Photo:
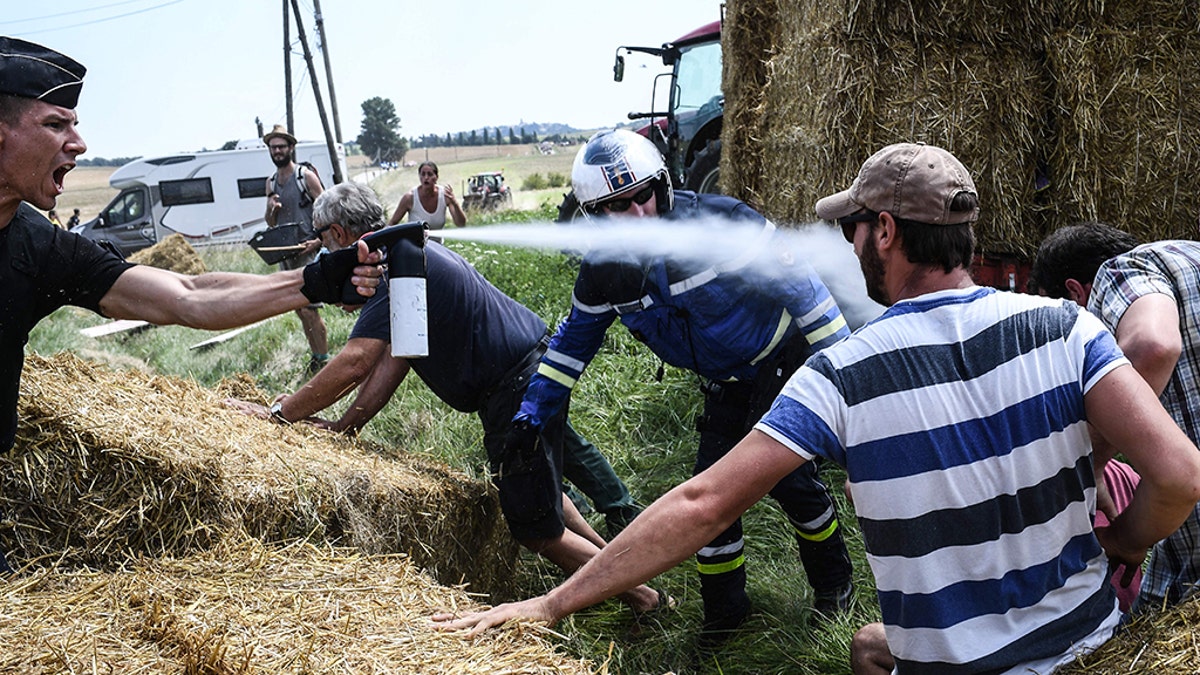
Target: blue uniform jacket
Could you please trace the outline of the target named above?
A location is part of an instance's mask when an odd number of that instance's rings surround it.
[[[716,216],[763,226],[754,245],[731,260],[682,260],[659,256],[640,258],[633,253],[617,259],[610,255],[585,257],[576,281],[570,313],[553,337],[515,418],[538,426],[562,407],[583,371],[599,349],[609,326],[618,319],[663,361],[713,380],[747,380],[753,378],[759,366],[799,331],[817,351],[850,334],[843,317],[828,289],[806,262],[790,259],[771,243],[775,227],[746,204],[727,196],[675,192],[675,205],[663,220],[680,222]]]

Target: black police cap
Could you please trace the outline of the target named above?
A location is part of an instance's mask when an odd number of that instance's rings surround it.
[[[71,58],[45,47],[16,38],[0,36],[0,93],[39,100],[58,106],[72,109],[76,107],[86,68]]]

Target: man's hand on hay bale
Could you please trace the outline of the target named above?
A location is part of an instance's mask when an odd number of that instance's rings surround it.
[[[475,638],[488,629],[501,626],[507,622],[514,620],[541,623],[548,627],[552,627],[560,617],[549,608],[549,601],[546,595],[523,601],[503,604],[487,610],[460,615],[456,613],[443,613],[434,615],[431,620],[437,629],[443,631],[468,631],[464,637]]]
[[[272,414],[270,407],[258,403],[230,397],[222,400],[223,405],[244,415],[268,421],[278,422],[282,424],[296,424],[303,423],[332,432],[341,432],[334,422],[313,416],[293,421],[284,420]],[[272,403],[278,403],[286,398],[287,394],[279,394]]]
[[[225,406],[241,413],[241,414],[265,420],[271,420],[271,415],[268,407],[260,404],[233,398],[227,398],[222,401]]]

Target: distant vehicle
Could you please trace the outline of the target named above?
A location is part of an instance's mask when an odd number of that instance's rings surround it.
[[[506,184],[501,171],[479,173],[467,179],[463,193],[462,203],[464,210],[478,209],[483,210],[488,210],[511,204],[512,196],[510,187]]]
[[[265,146],[258,138],[239,142],[235,150],[201,152],[135,160],[119,168],[110,178],[110,185],[121,192],[93,219],[71,229],[96,243],[108,242],[125,256],[149,246],[174,233],[180,233],[191,246],[243,243],[265,228],[266,179],[276,171]],[[296,161],[312,163],[325,186],[332,185],[333,170],[326,144],[322,142],[302,142],[296,145]],[[347,175],[344,149],[339,145],[337,151],[341,175]]]

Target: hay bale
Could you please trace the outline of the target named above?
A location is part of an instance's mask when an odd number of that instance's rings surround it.
[[[592,673],[591,665],[559,654],[547,638],[551,633],[532,624],[486,634],[473,641],[432,629],[429,618],[438,611],[475,609],[478,604],[463,591],[439,586],[402,556],[366,556],[356,551],[297,543],[282,549],[253,540],[232,540],[195,556],[140,561],[128,569],[109,572],[44,568],[0,582],[0,631],[5,647],[0,653],[0,672],[24,674],[80,672],[247,674],[313,673]]]
[[[1020,45],[1026,47],[1038,44],[1046,33],[1059,23],[1062,2],[1054,0],[1032,3],[1027,0],[843,0],[815,1],[773,0],[779,7],[785,30],[795,33],[836,29],[849,39],[870,41],[889,40],[901,37],[920,42],[965,42],[980,46]],[[727,15],[733,11],[742,11],[742,2],[727,2]]]
[[[1092,653],[1079,658],[1076,662],[1061,670],[1061,675],[1106,675],[1112,673],[1155,675],[1200,673],[1200,645],[1197,641],[1197,630],[1200,626],[1200,597],[1195,597],[1166,611],[1138,615],[1108,642]]]
[[[1049,153],[1043,130],[1047,110],[1039,57],[1018,50],[972,45],[919,44],[901,36],[877,41],[847,40],[838,29],[787,36],[768,65],[767,85],[752,117],[761,120],[757,128],[760,175],[747,176],[740,167],[726,186],[762,205],[767,215],[777,221],[799,223],[814,220],[813,205],[818,198],[849,186],[863,160],[885,144],[906,140],[927,142],[949,148],[971,168],[981,192],[983,207],[979,228],[981,250],[1034,252],[1043,235],[1041,229],[1029,226],[1039,205],[1034,183],[1041,155]]]
[[[1194,30],[1123,31],[1082,29],[1059,33],[1051,43],[1049,59],[1059,85],[1055,87],[1058,132],[1051,161],[1051,185],[1054,222],[1064,225],[1081,220],[1102,220],[1126,229],[1144,241],[1172,238],[1194,238],[1200,205],[1200,156],[1194,136],[1200,124],[1200,39]]]
[[[736,106],[725,105],[722,132],[721,180],[723,193],[740,195],[743,200],[761,211],[763,206],[751,185],[747,185],[746,176],[761,176],[763,154],[758,140],[762,135],[764,120],[760,112],[768,74],[767,67],[776,49],[770,38],[781,35],[778,7],[772,1],[745,4],[741,12],[728,12],[722,24],[723,59],[722,88],[727,101],[732,99],[741,102]],[[731,44],[744,45],[750,50],[735,59],[728,58]],[[735,188],[731,183],[736,180],[739,185]]]
[[[982,253],[1032,255],[1046,232],[1075,220],[1098,217],[1129,228],[1147,239],[1191,236],[1200,204],[1200,175],[1194,142],[1187,140],[1200,118],[1200,67],[1197,46],[1200,6],[1163,0],[1059,0],[1043,3],[1012,0],[969,0],[964,2],[901,0],[772,1],[729,0],[725,21],[738,29],[723,33],[726,94],[722,178],[724,190],[762,208],[768,216],[783,222],[811,221],[814,200],[849,185],[862,161],[885,144],[905,140],[933,143],[949,148],[971,169],[980,190],[982,213],[976,229]]]
[[[1200,30],[1200,3],[1176,0],[1058,0],[1062,4],[1060,27],[1069,29],[1090,27],[1120,30],[1133,30],[1144,29],[1153,32],[1166,26],[1193,32]]]
[[[176,233],[164,238],[151,247],[137,251],[129,256],[128,261],[173,271],[183,274],[196,275],[204,273],[206,269],[202,260],[181,234]]]
[[[50,358],[28,356],[21,387],[20,420],[15,449],[0,457],[0,511],[7,520],[0,524],[0,545],[21,565],[58,560],[109,569],[137,556],[180,556],[211,547],[230,532],[244,532],[267,541],[302,539],[356,547],[368,553],[404,552],[445,584],[469,583],[476,590],[507,596],[512,590],[517,549],[503,522],[493,488],[429,460],[401,454],[393,458],[359,441],[304,425],[282,426],[239,414],[221,405],[221,396],[192,382],[128,371],[116,372],[66,353]]]

